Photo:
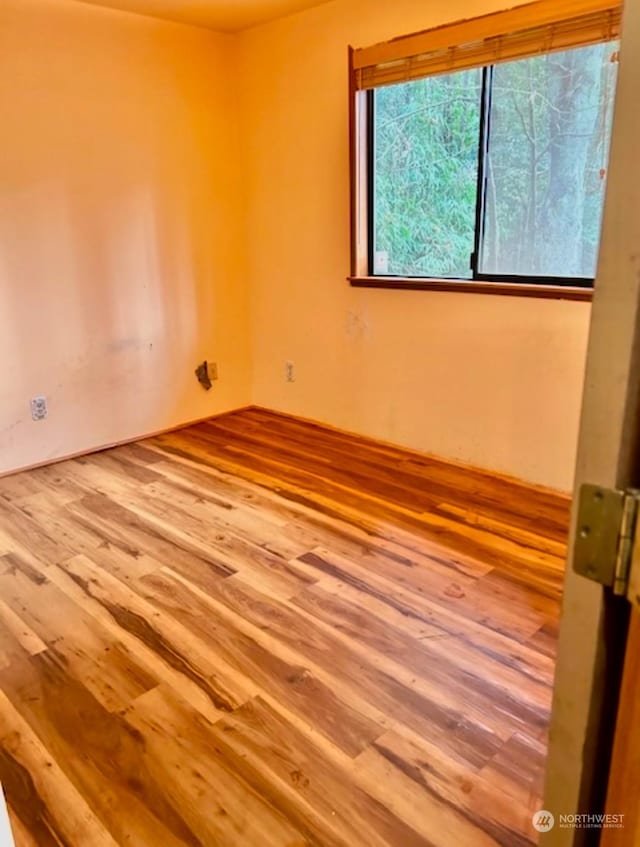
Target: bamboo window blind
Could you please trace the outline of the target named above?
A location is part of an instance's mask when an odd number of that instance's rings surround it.
[[[621,0],[538,0],[515,8],[476,18],[458,22],[353,51],[352,58],[353,87],[358,91],[429,76],[491,65],[545,53],[609,41],[620,36],[622,9]]]

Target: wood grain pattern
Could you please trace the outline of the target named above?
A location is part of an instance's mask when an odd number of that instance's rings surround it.
[[[133,444],[0,480],[0,774],[19,847],[35,845],[203,845],[207,847],[485,847],[518,847],[536,843],[530,820],[541,794],[569,504],[565,498],[515,482],[254,408]]]
[[[600,844],[604,847],[636,847],[640,841],[640,741],[638,731],[638,723],[640,719],[640,609],[633,607],[631,614],[623,677],[615,731],[615,738],[609,780],[606,810],[609,815],[623,816],[623,826],[604,828]]]

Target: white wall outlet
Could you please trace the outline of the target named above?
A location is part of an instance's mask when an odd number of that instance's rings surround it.
[[[47,418],[48,412],[47,398],[44,396],[37,396],[31,399],[31,415],[33,421],[40,421]]]
[[[207,359],[207,364],[208,374],[211,381],[217,381],[219,378],[218,367],[217,362],[213,362]]]
[[[285,377],[286,381],[291,383],[295,381],[296,377],[295,370],[295,364],[291,361],[285,361]]]

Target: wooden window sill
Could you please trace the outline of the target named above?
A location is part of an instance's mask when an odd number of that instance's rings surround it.
[[[550,285],[527,283],[495,282],[488,281],[392,277],[372,276],[350,276],[349,281],[352,286],[382,289],[415,290],[497,295],[549,299],[558,299],[591,302],[593,298],[593,288],[561,285]]]

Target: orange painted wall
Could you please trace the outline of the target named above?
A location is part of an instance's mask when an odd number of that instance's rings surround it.
[[[571,488],[590,309],[588,304],[460,294],[351,289],[345,280],[349,266],[347,69],[347,45],[362,46],[402,34],[514,5],[488,0],[392,0],[336,0],[318,8],[247,31],[240,36],[244,152],[248,205],[246,220],[254,371],[253,398],[257,403],[558,488]],[[284,381],[284,360],[296,362],[297,382]]]
[[[246,289],[240,233],[238,131],[233,87],[229,85],[229,68],[234,56],[233,37],[63,0],[2,0],[0,7],[0,349],[0,472],[128,438],[248,403],[250,374]],[[208,395],[196,382],[193,368],[205,357],[218,360],[221,380]],[[36,394],[48,395],[49,420],[36,424],[30,420],[29,399]]]
[[[2,0],[0,7],[0,323],[0,472],[90,449],[254,402],[563,489],[571,486],[590,306],[586,304],[451,294],[358,290],[348,287],[348,147],[346,49],[501,7],[505,0],[393,0],[338,0],[232,37],[65,0]],[[218,361],[222,379],[208,395],[195,382],[193,367],[204,357]],[[49,397],[49,419],[37,425],[30,420],[29,399],[38,393]],[[297,382],[285,382],[284,361],[295,361]]]

